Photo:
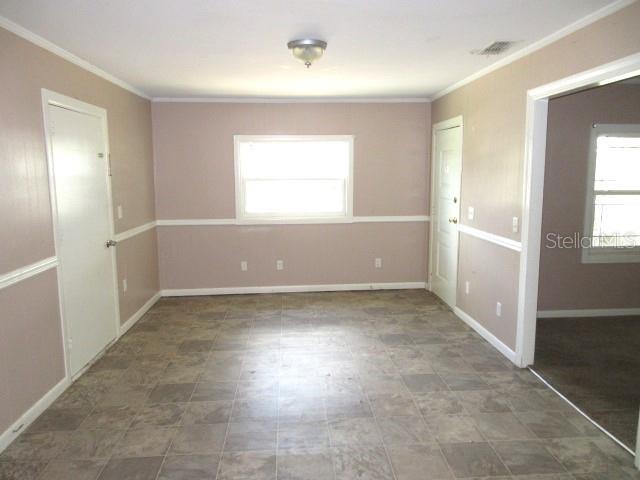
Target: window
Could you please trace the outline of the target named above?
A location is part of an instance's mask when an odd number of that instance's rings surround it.
[[[237,135],[235,139],[236,209],[238,221],[274,223],[300,222],[349,221],[352,215],[353,136],[249,136]]]
[[[590,169],[586,213],[586,235],[590,240],[588,247],[583,249],[583,263],[607,263],[640,262],[640,125],[621,125],[603,124],[593,126],[590,150]]]

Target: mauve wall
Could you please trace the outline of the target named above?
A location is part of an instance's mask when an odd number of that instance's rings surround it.
[[[464,133],[461,214],[462,223],[485,231],[520,241],[520,234],[511,232],[512,216],[522,217],[522,186],[524,155],[526,90],[536,87],[640,51],[640,3],[636,2],[614,14],[596,22],[546,47],[459,88],[432,103],[432,117],[434,123],[459,115],[464,116]],[[485,246],[477,250],[478,241],[465,239],[465,234],[461,234],[460,251],[458,301],[465,311],[511,348],[515,350],[516,314],[515,309],[504,310],[504,305],[516,304],[518,291],[518,262],[514,261],[514,252],[505,248]],[[479,254],[487,265],[486,277],[473,281],[478,275],[477,263]],[[475,220],[467,220],[466,212],[469,206],[475,207]],[[503,315],[497,318],[495,311],[496,302],[503,303]],[[464,281],[471,281],[469,298],[464,298]]]
[[[640,263],[585,264],[581,263],[581,250],[545,248],[547,233],[573,236],[576,232],[582,235],[584,228],[585,199],[587,191],[588,163],[592,125],[598,123],[640,124],[640,84],[613,84],[554,99],[549,102],[542,230],[539,295],[538,306],[540,310],[623,308],[640,307]]]
[[[388,216],[427,215],[429,193],[430,105],[426,103],[289,103],[236,104],[216,103],[154,103],[152,107],[154,148],[156,171],[156,207],[158,219],[235,218],[233,135],[239,134],[354,134],[354,216]],[[333,225],[207,226],[188,227],[164,226],[158,228],[161,289],[286,285],[389,282],[424,282],[426,278],[427,222]],[[284,271],[275,271],[275,259],[285,260]],[[374,257],[383,257],[383,269],[374,269]],[[240,272],[240,260],[249,261],[249,272]]]
[[[114,206],[122,205],[125,218],[116,221],[116,231],[120,232],[155,219],[154,204],[150,102],[92,74],[26,41],[4,29],[0,29],[0,219],[0,275],[55,255],[54,249],[41,100],[41,88],[46,88],[104,108],[108,111]],[[0,291],[0,431],[1,433],[64,377],[64,370],[55,271],[52,270]],[[142,237],[123,241],[117,247],[120,284],[123,270],[129,272],[129,289],[126,297],[120,297],[123,321],[146,301],[150,292],[158,291],[157,260],[146,252],[155,250],[156,240],[154,233]]]

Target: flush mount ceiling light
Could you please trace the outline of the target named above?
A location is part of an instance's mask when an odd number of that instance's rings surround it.
[[[321,58],[327,46],[326,41],[311,39],[290,40],[287,45],[294,56],[304,62],[304,63],[308,69],[313,62]]]

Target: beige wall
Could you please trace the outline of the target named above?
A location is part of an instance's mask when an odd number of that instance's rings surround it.
[[[4,274],[54,255],[51,212],[49,197],[41,99],[41,87],[105,108],[108,112],[114,206],[123,205],[124,218],[115,222],[116,231],[120,232],[155,219],[154,202],[150,102],[108,82],[0,28],[0,219],[2,223],[0,230],[0,274]],[[55,271],[48,272],[0,291],[0,330],[3,342],[10,341],[11,349],[0,348],[2,359],[0,367],[0,433],[4,430],[63,377],[63,360],[55,276]],[[143,297],[158,289],[156,258],[145,253],[155,249],[155,233],[140,238],[126,240],[117,247],[120,281],[126,271],[130,277],[128,297],[121,297],[121,309],[125,315],[138,309],[148,298]],[[4,385],[10,385],[11,393],[5,393]]]
[[[543,215],[542,224],[542,246],[540,264],[540,284],[538,305],[541,310],[617,308],[640,307],[640,263],[601,264],[582,264],[580,249],[544,249],[548,233],[570,236],[584,233],[584,217],[591,129],[594,123],[640,123],[640,84],[613,84],[554,99],[549,102]]]
[[[159,219],[234,218],[235,212],[233,134],[354,134],[354,216],[428,215],[428,168],[430,145],[430,105],[423,103],[281,104],[153,103],[153,131],[156,172],[156,206]],[[199,288],[283,285],[425,281],[427,223],[385,223],[379,224],[322,225],[158,227],[161,288]],[[375,257],[383,257],[383,270],[373,269]],[[279,272],[275,270],[275,259],[284,259],[285,269]],[[249,272],[240,272],[240,260],[249,260]]]
[[[0,433],[7,429],[29,408],[61,380],[65,376],[63,349],[58,303],[56,274],[53,269],[41,274],[0,290],[0,369]]]
[[[526,94],[527,90],[640,51],[640,3],[636,2],[630,6],[529,55],[461,87],[434,102],[432,113],[434,123],[459,115],[464,116],[464,133],[462,190],[461,201],[463,223],[488,232],[519,240],[521,235],[511,232],[512,217],[522,215],[522,190]],[[517,262],[510,261],[513,252],[505,248],[496,248],[483,259],[487,264],[497,266],[488,272],[489,276],[470,285],[479,301],[459,298],[458,303],[465,303],[465,311],[511,348],[515,348],[516,317],[514,312],[501,316],[499,322],[494,320],[496,302],[513,303],[517,297]],[[471,277],[473,271],[467,242],[463,240],[460,247],[459,286]],[[468,206],[475,207],[475,218],[472,222],[465,219]],[[510,265],[508,271],[501,271],[501,265]],[[504,275],[512,282],[504,282]]]

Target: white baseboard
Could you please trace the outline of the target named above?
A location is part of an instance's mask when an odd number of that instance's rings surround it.
[[[346,291],[381,290],[408,289],[426,289],[428,285],[424,282],[398,282],[394,283],[341,284],[307,285],[256,286],[248,287],[197,288],[191,289],[165,289],[161,291],[161,296],[189,296],[212,295],[252,294],[265,293],[282,293],[305,292]]]
[[[64,392],[71,382],[65,377],[59,382],[32,406],[15,422],[5,431],[0,436],[0,453],[21,433],[45,410]]]
[[[162,296],[160,292],[157,292],[135,313],[124,323],[120,326],[118,338],[125,334],[130,328],[134,326],[137,321],[149,310]]]
[[[612,308],[610,309],[595,309],[551,310],[541,310],[537,312],[537,318],[569,318],[592,317],[628,316],[640,316],[640,308]]]
[[[71,385],[72,379],[65,377],[31,407],[12,425],[4,432],[0,436],[0,453],[21,433],[47,408]],[[94,363],[100,359],[112,344],[116,342],[127,331],[161,298],[160,292],[157,292],[135,313],[123,324],[120,327],[117,338],[112,342],[101,352],[84,368],[74,376],[74,379],[79,377],[83,373]]]
[[[497,350],[513,363],[518,366],[516,353],[510,348],[469,315],[458,307],[454,307],[453,312],[487,341]]]

